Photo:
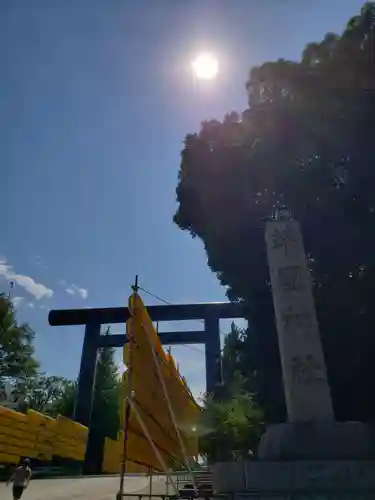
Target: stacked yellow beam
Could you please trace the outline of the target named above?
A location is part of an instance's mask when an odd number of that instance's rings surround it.
[[[30,409],[27,414],[28,428],[30,433],[36,436],[34,453],[27,456],[31,456],[43,461],[51,461],[53,453],[53,445],[55,433],[55,427],[56,421],[52,418]]]
[[[105,442],[104,446],[102,466],[102,471],[108,473],[120,473],[121,469],[121,458],[122,454],[121,452],[122,448],[120,442],[105,437]]]
[[[21,457],[34,458],[43,461],[51,461],[53,456],[57,456],[80,461],[84,459],[88,432],[87,428],[71,420],[61,416],[54,419],[30,409],[26,415],[0,405],[0,464],[17,464]]]
[[[128,338],[132,338],[131,344],[126,344],[124,348],[124,362],[127,366],[131,366],[131,380],[129,385],[127,371],[124,375],[123,380],[124,393],[122,399],[121,411],[122,423],[125,411],[125,395],[131,390],[139,413],[152,438],[154,443],[165,462],[184,462],[183,452],[169,411],[162,384],[159,377],[159,372],[161,373],[174,414],[176,422],[188,456],[195,458],[198,454],[198,442],[195,431],[200,415],[200,410],[189,390],[184,380],[180,375],[172,357],[164,351],[157,333],[148,314],[147,310],[138,294],[133,294],[129,300],[129,310],[133,312],[126,326]],[[158,470],[163,469],[152,447],[144,435],[142,428],[135,414],[131,412],[130,416],[128,437],[127,456],[130,460]],[[154,350],[159,368],[155,366]]]
[[[27,416],[7,408],[0,406],[0,463],[7,464],[17,464],[19,461],[21,456],[31,456],[35,449],[36,437],[34,429],[29,429]]]
[[[88,428],[65,417],[59,415],[56,420],[55,427],[55,435],[53,445],[53,455],[67,458],[79,461],[82,461],[84,458],[88,434]]]
[[[123,444],[122,436],[123,435],[119,434],[117,441],[107,438],[105,440],[103,459],[102,468],[103,472],[110,473],[120,473],[121,471],[122,458]],[[126,473],[147,473],[149,469],[147,466],[127,460],[126,465]]]
[[[136,463],[128,461],[127,461],[126,465],[126,469],[127,473],[147,473],[149,472],[149,468],[143,465]]]
[[[173,428],[166,430],[162,423],[158,419],[158,415],[153,414],[142,406],[139,402],[139,400],[136,395],[134,399],[137,403],[137,408],[138,412],[146,426],[150,435],[157,446],[163,457],[167,457],[171,456],[177,458],[179,457],[179,447],[178,438]],[[139,421],[132,412],[129,422],[129,431],[130,437],[133,433],[144,438],[144,433]],[[123,383],[126,387],[128,385],[127,374],[126,372],[123,377]],[[122,403],[121,411],[124,416],[125,410],[125,399]],[[133,454],[133,448],[129,446],[129,453]],[[152,456],[155,455],[154,450],[150,451]],[[169,411],[165,405],[165,411]],[[161,399],[161,404],[163,407],[163,403]]]

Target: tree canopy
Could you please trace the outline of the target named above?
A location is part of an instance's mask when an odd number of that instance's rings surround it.
[[[18,324],[11,300],[4,295],[0,295],[0,386],[7,380],[11,381],[16,394],[22,395],[19,410],[25,410],[29,408],[54,416],[58,413],[73,419],[77,387],[77,383],[58,376],[48,375],[39,371],[39,364],[35,358],[33,344],[35,333],[27,324]],[[98,356],[93,403],[93,414],[92,418],[93,426],[104,435],[115,438],[119,427],[119,373],[114,357],[114,348],[102,348]]]
[[[26,324],[18,324],[12,303],[6,295],[0,293],[0,385],[2,385],[6,379],[10,378],[20,380],[24,380],[28,377],[35,376],[39,365],[34,356],[34,346],[33,348],[34,333],[30,327]]]
[[[375,421],[375,408],[368,379],[374,377],[373,359],[375,354],[375,308],[371,305],[375,287],[375,178],[375,143],[372,138],[375,127],[375,3],[365,3],[360,13],[350,20],[341,36],[329,32],[323,40],[306,46],[299,61],[277,60],[251,69],[246,86],[250,107],[241,114],[228,113],[222,121],[203,122],[200,132],[186,136],[182,153],[177,190],[178,209],[173,220],[177,225],[203,241],[208,257],[208,264],[227,288],[229,299],[246,301],[250,330],[240,342],[243,371],[253,373],[258,393],[269,421],[277,421],[285,418],[279,357],[264,237],[264,222],[284,207],[300,222],[314,283],[314,293],[336,416],[340,420]]]
[[[201,454],[205,455],[210,463],[219,460],[225,460],[248,459],[255,455],[259,440],[263,432],[264,422],[264,414],[254,395],[249,389],[254,386],[252,382],[253,375],[248,369],[245,377],[242,354],[245,332],[232,323],[230,332],[225,338],[222,358],[223,364],[223,372],[225,383],[221,391],[211,394],[206,394],[203,400],[203,409],[201,415],[201,423],[199,428],[200,440],[199,446]]]
[[[50,376],[43,373],[38,373],[33,376],[27,378],[17,385],[21,394],[25,395],[25,399],[23,405],[23,409],[29,408],[42,413],[55,416],[60,412],[56,409],[63,399],[70,384],[68,380],[62,377],[56,376]]]
[[[17,321],[14,308],[10,299],[4,295],[0,295],[0,380],[1,404],[5,398],[9,404],[9,394],[5,387],[5,383],[9,383],[12,393],[12,407],[22,412],[32,409],[55,417],[59,414],[74,419],[74,411],[77,392],[77,382],[53,375],[48,375],[39,371],[39,365],[34,356],[34,331],[26,324],[20,325]],[[114,358],[114,348],[102,348],[99,352],[96,369],[92,412],[89,455],[90,461],[89,467],[96,471],[101,468],[104,440],[106,436],[116,439],[119,428],[120,378],[119,371]],[[105,334],[110,334],[108,329]]]
[[[241,374],[237,372],[228,386],[225,397],[220,398],[207,394],[203,399],[203,406],[200,430],[200,441],[199,446],[201,454],[206,455],[209,461],[247,459],[255,455],[260,438],[263,432],[264,416],[263,412],[256,401],[254,395],[245,390]]]
[[[119,407],[121,391],[119,371],[115,361],[113,348],[101,348],[99,353],[97,366],[93,405],[93,411],[92,422],[94,427],[98,429],[106,436],[116,439],[120,424]],[[106,333],[109,334],[109,328]]]

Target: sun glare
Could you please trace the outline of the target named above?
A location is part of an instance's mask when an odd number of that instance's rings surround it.
[[[215,79],[217,75],[219,70],[219,66],[218,61],[212,54],[208,53],[202,53],[197,56],[192,62],[192,66],[194,74],[198,79],[205,80],[210,80]]]

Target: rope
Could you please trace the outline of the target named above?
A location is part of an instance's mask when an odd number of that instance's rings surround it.
[[[139,285],[138,289],[167,305],[173,305],[172,303],[164,299],[158,295],[153,293],[146,289],[140,286]],[[204,351],[195,347],[185,344],[178,344],[180,345],[191,349],[201,353],[202,354],[204,354]],[[222,336],[227,334],[220,329],[219,328],[219,332]],[[203,320],[195,320],[198,321],[203,324],[206,322]],[[223,349],[221,349],[221,354],[223,351]]]
[[[169,472],[168,468],[161,455],[158,449],[153,441],[151,436],[138,411],[135,403],[132,398],[128,396],[127,399],[128,402],[131,406],[133,412],[136,416],[138,420],[143,432],[148,440],[161,465],[170,481],[172,485],[176,495],[179,496],[179,492],[176,485],[173,480]]]
[[[195,490],[196,488],[195,479],[189,461],[184,442],[183,442],[175,417],[171,402],[169,398],[168,393],[163,375],[161,371],[160,367],[155,350],[150,337],[150,333],[146,325],[145,329],[147,338],[151,349],[154,361],[155,366],[157,370],[159,380],[162,386],[167,405],[179,442],[185,463],[191,477],[193,484]]]
[[[121,473],[120,478],[120,487],[118,495],[119,500],[122,500],[123,496],[124,484],[124,480],[126,472],[127,450],[127,443],[129,423],[130,420],[131,406],[127,397],[126,396],[126,401],[124,415],[124,428],[123,426],[124,437],[122,455]],[[127,391],[129,392],[131,389],[131,380],[133,368],[133,324],[132,320],[135,313],[134,306],[131,307],[130,314],[132,319],[130,323],[131,327],[130,329],[129,346],[129,361],[128,372],[127,385],[128,383]],[[136,277],[133,296],[136,293],[138,277]]]

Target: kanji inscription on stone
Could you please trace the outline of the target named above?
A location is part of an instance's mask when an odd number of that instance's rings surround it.
[[[313,319],[311,313],[303,311],[293,310],[295,309],[290,306],[285,309],[283,313],[282,312],[283,327],[289,330],[289,331],[300,330],[307,332],[312,328],[313,324]]]
[[[280,286],[284,291],[289,292],[301,290],[303,288],[302,273],[303,269],[299,266],[289,266],[278,269],[278,277]]]
[[[267,250],[279,345],[288,415],[289,421],[333,420],[333,410],[320,336],[312,292],[311,277],[309,272],[300,229],[298,222],[290,220],[273,220],[266,223],[266,236]]]
[[[291,359],[292,368],[292,377],[295,383],[301,384],[308,385],[317,381],[325,381],[324,372],[324,366],[315,360],[312,354],[309,354],[305,356],[296,356]]]
[[[273,249],[278,249],[283,248],[286,255],[289,249],[292,245],[296,243],[295,234],[294,236],[293,230],[290,224],[286,224],[285,226],[281,228],[275,227],[272,233],[271,238]]]

